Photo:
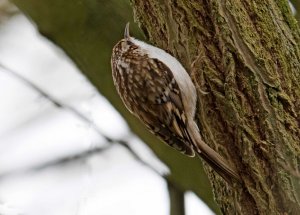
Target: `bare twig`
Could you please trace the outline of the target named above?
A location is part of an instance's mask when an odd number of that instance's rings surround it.
[[[168,185],[168,189],[170,198],[170,215],[185,215],[184,204],[184,192],[180,191],[174,183],[169,179],[168,175],[162,174],[156,169],[151,165],[143,160],[126,141],[118,139],[113,139],[109,137],[102,133],[95,123],[83,114],[76,109],[70,106],[59,101],[50,95],[33,83],[13,70],[9,69],[0,63],[0,68],[12,75],[36,91],[45,98],[54,104],[56,107],[66,109],[74,114],[83,121],[91,125],[94,130],[107,141],[110,145],[100,148],[95,148],[91,150],[69,157],[62,158],[57,160],[45,163],[39,166],[34,167],[26,170],[26,172],[31,171],[35,171],[43,169],[52,166],[64,164],[75,160],[82,159],[91,155],[101,152],[108,149],[113,143],[117,143],[127,149],[127,150],[137,161],[145,166],[150,169],[158,175],[165,179]],[[6,176],[10,176],[15,173],[15,172],[3,175],[0,175],[0,180]],[[18,175],[23,172],[17,171]]]
[[[41,165],[35,167],[31,170],[39,170],[44,169],[48,167],[56,166],[65,164],[73,162],[77,160],[81,160],[96,154],[101,153],[110,149],[113,144],[109,144],[101,147],[97,147],[83,152],[66,157],[61,158],[53,161],[47,162]]]
[[[66,156],[68,157],[59,158],[55,160],[43,163],[39,165],[27,168],[18,169],[16,170],[7,172],[0,174],[0,181],[8,177],[14,176],[34,171],[38,171],[50,167],[62,165],[73,162],[78,160],[82,160],[86,158],[95,154],[101,153],[111,148],[112,145],[113,147],[113,144],[109,144],[101,147],[94,148],[90,150],[85,151],[77,154]]]
[[[95,123],[83,114],[76,109],[68,105],[61,102],[55,98],[53,97],[36,85],[29,80],[22,76],[18,73],[8,68],[1,63],[0,64],[0,68],[1,68],[6,72],[10,74],[27,85],[31,88],[36,91],[45,98],[55,105],[56,107],[65,109],[71,112],[83,121],[87,123],[92,126],[93,129],[109,143],[116,143],[121,145],[128,150],[129,153],[139,162],[146,166],[157,174],[166,179],[167,180],[169,180],[166,175],[161,174],[161,173],[148,163],[143,160],[126,141],[118,139],[113,139],[104,134],[100,130]],[[68,162],[68,161],[80,158],[96,153],[103,150],[102,148],[97,148],[99,149],[94,149],[95,151],[91,150],[91,151],[84,152],[81,154],[73,156],[70,158],[63,158],[43,165],[38,167],[34,167],[34,169],[38,169],[63,163]]]

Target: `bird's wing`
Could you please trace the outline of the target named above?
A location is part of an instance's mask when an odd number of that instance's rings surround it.
[[[194,156],[194,152],[191,139],[189,136],[186,126],[186,118],[180,90],[172,73],[166,65],[157,59],[147,58],[143,59],[137,71],[134,71],[133,77],[137,75],[142,75],[141,81],[137,83],[132,83],[131,92],[126,92],[132,94],[133,100],[135,105],[133,113],[139,117],[147,126],[152,132],[163,140],[169,145],[183,153],[190,156]]]

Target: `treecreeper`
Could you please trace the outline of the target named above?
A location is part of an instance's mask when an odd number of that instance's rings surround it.
[[[129,22],[125,29],[124,38],[119,41],[114,47],[112,52],[111,63],[113,80],[117,90],[123,102],[129,111],[143,122],[149,130],[170,146],[184,154],[192,157],[196,154],[203,158],[214,170],[228,182],[240,181],[240,177],[235,168],[229,165],[228,162],[202,140],[198,127],[194,120],[195,116],[197,97],[196,88],[187,72],[177,59],[161,49],[136,39],[129,35]]]

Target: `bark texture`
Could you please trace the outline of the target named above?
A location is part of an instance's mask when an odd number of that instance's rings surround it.
[[[188,1],[180,0],[167,1],[157,0],[131,0],[134,6],[135,18],[151,42],[171,53],[178,58],[189,72],[198,90],[199,104],[197,119],[204,140],[213,148],[237,167],[242,178],[242,184],[234,187],[228,187],[212,172],[210,168],[206,168],[213,185],[215,196],[224,214],[299,214],[300,208],[299,200],[300,194],[299,176],[300,148],[300,108],[299,29],[296,21],[292,15],[287,1],[261,0],[192,0]],[[205,90],[208,94],[200,93]]]

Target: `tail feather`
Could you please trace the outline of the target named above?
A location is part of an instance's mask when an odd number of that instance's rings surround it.
[[[240,177],[235,169],[228,164],[228,162],[215,151],[206,144],[201,138],[197,125],[193,122],[189,125],[188,129],[189,133],[191,136],[195,149],[196,153],[204,159],[216,172],[228,182],[230,183],[234,181],[238,182],[240,181]]]

